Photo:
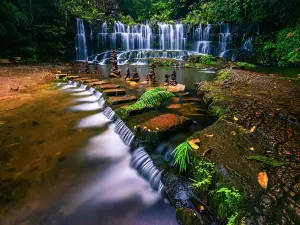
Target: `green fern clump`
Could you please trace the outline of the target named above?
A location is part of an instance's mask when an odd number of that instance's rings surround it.
[[[187,167],[187,165],[190,161],[189,153],[193,151],[193,149],[192,148],[187,141],[185,141],[175,148],[175,150],[171,153],[174,154],[175,161],[174,162],[175,165],[179,166],[180,172],[182,172],[186,171]]]
[[[133,104],[124,108],[121,108],[116,111],[117,114],[124,118],[125,117],[129,116],[130,112],[135,111],[139,111],[146,108],[153,108],[157,107],[164,101],[170,98],[175,96],[174,94],[168,91],[164,88],[154,88],[156,89],[149,90],[146,92]]]
[[[215,174],[216,173],[215,164],[216,163],[209,162],[203,159],[203,158],[199,161],[198,161],[194,169],[194,177],[192,186],[198,188],[199,188],[202,190],[207,190],[209,186],[212,182]]]
[[[259,161],[271,166],[278,167],[285,165],[287,163],[277,161],[277,160],[263,156],[250,156],[246,159],[250,160],[254,160]]]
[[[236,217],[242,206],[243,200],[242,194],[241,194],[239,190],[238,190],[233,187],[227,185],[226,187],[225,185],[220,187],[216,190],[212,192],[212,198],[218,206],[218,215],[222,220],[227,221],[227,225],[232,225]]]

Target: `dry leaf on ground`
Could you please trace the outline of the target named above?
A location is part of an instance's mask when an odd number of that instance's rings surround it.
[[[266,189],[268,185],[268,176],[266,172],[259,172],[257,176],[258,182],[262,187]]]

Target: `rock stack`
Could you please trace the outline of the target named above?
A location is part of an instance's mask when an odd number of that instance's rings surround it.
[[[171,75],[171,79],[169,83],[169,85],[171,85],[175,86],[179,83],[176,81],[176,71],[174,70]]]
[[[132,78],[131,81],[139,82],[140,78],[137,72],[137,70],[135,66],[132,74]]]
[[[125,81],[131,81],[131,76],[129,68],[127,68],[126,73],[124,77]]]
[[[112,50],[111,58],[110,59],[111,64],[112,62],[112,67],[110,75],[110,77],[117,77],[117,78],[121,77],[121,72],[119,68],[118,69],[117,60],[117,55],[115,50]]]

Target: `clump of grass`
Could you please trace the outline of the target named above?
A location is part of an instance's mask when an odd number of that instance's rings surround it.
[[[146,108],[153,108],[157,107],[164,101],[170,98],[175,96],[174,94],[168,91],[164,88],[154,88],[156,89],[149,90],[146,92],[133,104],[124,108],[119,108],[121,109],[116,110],[116,113],[123,118],[127,117],[133,111],[138,111],[142,110]]]
[[[174,162],[175,165],[179,166],[180,172],[182,172],[186,171],[187,167],[187,165],[190,161],[189,153],[193,151],[193,149],[192,148],[187,141],[185,141],[175,148],[172,154],[174,154],[175,161]]]
[[[214,176],[216,172],[216,167],[215,163],[209,162],[202,158],[199,161],[198,160],[194,169],[194,177],[192,185],[194,187],[199,188],[202,190],[207,190],[208,188],[212,183]]]
[[[278,167],[282,166],[286,164],[285,162],[280,162],[274,159],[263,156],[250,156],[246,158],[249,160],[254,160],[259,161],[271,166]]]
[[[256,65],[245,62],[237,62],[236,65],[241,68],[246,69],[251,69],[256,67]]]

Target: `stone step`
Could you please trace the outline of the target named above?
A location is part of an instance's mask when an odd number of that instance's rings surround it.
[[[104,81],[98,81],[90,83],[89,82],[89,86],[93,87],[104,84],[110,84],[110,81],[106,80],[102,80]]]
[[[85,80],[89,80],[91,78],[81,77],[77,77],[79,78],[74,78],[73,81],[80,82]]]
[[[76,75],[72,76],[69,76],[65,77],[69,80],[72,80],[80,78],[80,76],[74,76]]]
[[[97,85],[96,88],[99,89],[105,90],[106,89],[115,89],[121,87],[119,85],[108,83],[110,84],[105,84]]]
[[[108,103],[114,105],[128,102],[132,101],[134,101],[138,98],[136,96],[130,95],[125,95],[123,96],[112,96],[108,98]]]
[[[67,74],[58,74],[60,73],[56,74],[53,76],[57,79],[61,79],[67,76]]]
[[[103,95],[104,94],[107,96],[116,96],[125,95],[126,93],[125,89],[120,88],[116,88],[114,89],[107,89],[103,91]]]
[[[81,83],[86,84],[87,84],[99,81],[99,79],[89,79],[81,81]]]

